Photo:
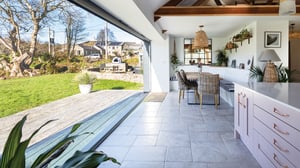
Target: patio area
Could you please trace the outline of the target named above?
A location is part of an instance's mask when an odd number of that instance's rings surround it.
[[[115,157],[121,164],[121,166],[114,164],[110,162],[106,162],[99,166],[105,168],[172,168],[256,168],[260,167],[248,150],[241,141],[233,137],[233,108],[227,104],[221,99],[221,103],[219,109],[215,109],[213,105],[204,105],[200,111],[199,105],[188,105],[186,98],[178,105],[178,92],[169,92],[163,102],[142,102],[120,126],[99,146],[97,150],[102,150],[110,156]]]

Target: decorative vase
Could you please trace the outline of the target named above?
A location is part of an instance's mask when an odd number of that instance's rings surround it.
[[[79,84],[79,88],[81,93],[83,94],[87,94],[91,92],[92,90],[92,86],[94,85],[90,84]]]

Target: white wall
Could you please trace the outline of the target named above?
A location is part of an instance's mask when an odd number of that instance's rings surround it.
[[[276,64],[284,63],[283,64],[283,66],[288,67],[288,51],[289,25],[289,21],[287,20],[279,20],[275,22],[273,21],[261,21],[257,22],[257,54],[258,56],[256,61],[258,61],[261,54],[261,52],[268,48],[264,48],[264,32],[267,31],[280,31],[281,33],[281,48],[271,48],[269,49],[274,49],[280,58],[281,60],[281,62],[277,62]]]
[[[152,41],[151,42],[151,56],[150,63],[151,61],[150,67],[150,71],[151,91],[154,92],[169,92],[170,88],[169,83],[169,79],[170,73],[169,75],[170,65],[170,55],[169,47],[170,47],[169,43],[170,41],[168,36],[166,39],[156,39]]]

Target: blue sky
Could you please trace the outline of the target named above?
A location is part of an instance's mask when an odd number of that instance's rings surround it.
[[[85,41],[91,40],[95,40],[98,32],[102,29],[104,29],[106,22],[100,18],[97,17],[92,14],[87,14],[85,28],[86,26],[86,31],[88,35],[85,39]],[[108,23],[108,28],[113,32],[115,36],[117,41],[135,42],[140,43],[141,40],[118,28],[113,25],[109,24]],[[55,31],[55,43],[61,43],[61,44],[65,43],[65,28],[61,26],[54,26],[50,27]],[[39,40],[45,42],[43,41],[48,41],[48,35],[49,29],[48,27],[41,30],[39,36]]]

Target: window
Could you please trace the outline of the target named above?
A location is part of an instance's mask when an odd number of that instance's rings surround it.
[[[202,49],[192,49],[192,43],[193,39],[191,38],[185,38],[184,41],[184,63],[185,65],[190,64],[196,64],[198,58],[201,58],[201,63],[207,65],[211,64],[212,62],[212,50],[211,52],[212,45],[212,41],[213,40],[209,39],[209,44],[208,48]]]

